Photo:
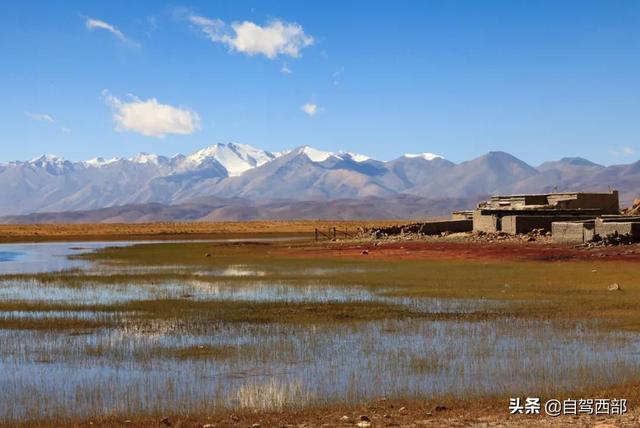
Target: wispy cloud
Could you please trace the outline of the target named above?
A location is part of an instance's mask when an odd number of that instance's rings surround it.
[[[224,21],[191,14],[187,16],[189,22],[200,29],[212,42],[226,44],[231,50],[249,55],[263,55],[271,60],[279,56],[288,56],[296,58],[300,56],[300,51],[314,43],[314,38],[306,34],[302,26],[295,23],[289,23],[279,20],[274,20],[262,26],[250,21],[237,22],[227,25]]]
[[[33,120],[38,121],[53,123],[55,123],[55,121],[53,117],[47,114],[34,113],[26,112],[26,115]]]
[[[287,65],[286,63],[283,63],[281,67],[280,72],[284,74],[292,74],[293,72]]]
[[[332,74],[333,84],[337,86],[338,84],[339,86],[341,76],[344,70],[344,67],[339,67],[341,68],[333,73]]]
[[[176,107],[160,103],[154,98],[146,100],[141,100],[132,95],[130,101],[123,101],[112,95],[105,89],[101,94],[105,102],[113,109],[113,117],[118,131],[132,131],[146,136],[162,138],[168,134],[188,135],[200,129],[200,119],[198,114],[184,107]]]
[[[627,157],[631,156],[635,154],[635,150],[633,148],[629,147],[622,147],[621,149],[617,149],[611,150],[611,154],[616,157]]]
[[[139,44],[125,36],[123,32],[113,25],[101,20],[88,17],[85,20],[85,24],[86,28],[92,31],[95,30],[104,30],[109,32],[122,42],[129,45],[134,46],[139,46]]]
[[[313,103],[307,103],[302,106],[301,105],[301,110],[306,114],[311,117],[315,116],[319,111],[319,108],[317,104]]]

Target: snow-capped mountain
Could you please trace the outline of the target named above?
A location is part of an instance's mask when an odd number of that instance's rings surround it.
[[[246,171],[260,166],[278,157],[278,155],[267,151],[261,150],[245,144],[240,144],[231,143],[227,144],[218,144],[205,148],[185,157],[180,166],[185,169],[194,168],[200,168],[207,165],[212,161],[216,161],[226,169],[229,176],[233,177],[238,176]]]
[[[37,212],[92,210],[129,204],[178,204],[200,198],[242,198],[255,201],[275,200],[324,201],[340,199],[384,198],[411,195],[429,199],[464,198],[474,199],[482,195],[499,192],[535,192],[557,190],[605,190],[609,187],[620,189],[622,202],[638,197],[637,190],[640,180],[640,163],[604,167],[582,159],[572,158],[546,163],[536,168],[504,152],[492,152],[467,162],[455,164],[434,153],[407,154],[391,161],[381,161],[351,152],[328,152],[305,146],[276,153],[266,151],[244,144],[229,143],[210,146],[188,155],[179,154],[171,157],[142,153],[127,159],[119,158],[106,159],[98,157],[86,161],[74,162],[52,155],[46,155],[24,162],[18,161],[0,165],[0,215],[16,215]]]

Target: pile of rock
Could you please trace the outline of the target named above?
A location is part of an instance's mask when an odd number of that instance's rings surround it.
[[[500,242],[504,241],[509,242],[531,242],[540,240],[544,240],[550,237],[552,233],[547,232],[543,229],[535,229],[525,234],[514,235],[503,232],[490,232],[476,231],[471,236],[471,241],[496,242]]]
[[[629,245],[634,243],[634,239],[632,235],[628,233],[620,234],[616,231],[615,233],[609,234],[604,237],[599,236],[601,235],[596,234],[593,239],[585,244],[586,247],[597,247],[610,246],[625,245]]]

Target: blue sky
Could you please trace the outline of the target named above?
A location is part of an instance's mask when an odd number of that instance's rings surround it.
[[[0,22],[0,161],[31,158],[42,153],[55,153],[74,160],[102,156],[129,156],[142,151],[164,154],[187,153],[218,142],[240,142],[275,151],[306,144],[321,149],[359,152],[381,159],[391,159],[407,152],[434,152],[458,163],[492,150],[504,150],[532,164],[568,156],[582,156],[604,164],[635,162],[640,149],[640,2],[608,0],[403,1],[397,2],[359,1],[201,1],[162,3],[158,1],[4,1]]]

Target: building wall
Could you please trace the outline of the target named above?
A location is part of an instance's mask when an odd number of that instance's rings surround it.
[[[634,241],[640,241],[640,222],[633,221],[625,222],[608,222],[597,219],[595,223],[595,233],[601,237],[605,237],[608,235],[617,233],[620,234],[629,234],[633,236]]]
[[[535,229],[541,229],[545,232],[552,231],[552,224],[555,222],[562,222],[582,219],[581,216],[555,215],[525,215],[511,215],[502,217],[502,231],[511,234],[518,234],[527,233]]]
[[[489,233],[497,231],[497,220],[496,216],[492,215],[482,215],[481,210],[475,210],[473,214],[473,231],[478,231],[485,232]]]
[[[460,219],[454,220],[435,221],[423,223],[418,232],[427,235],[433,235],[440,234],[444,232],[468,232],[472,231],[473,227],[473,221],[466,219]]]
[[[452,214],[451,219],[454,220],[472,220],[473,218],[473,211],[453,211]]]
[[[590,241],[593,239],[595,227],[595,221],[590,221],[578,222],[575,221],[571,222],[552,222],[552,234],[554,243],[573,244],[579,244]]]
[[[619,200],[617,190],[610,193],[586,193],[564,194],[552,194],[547,197],[550,204],[557,204],[558,208],[569,209],[586,209],[590,208],[595,209],[600,209],[603,214],[619,214]]]

